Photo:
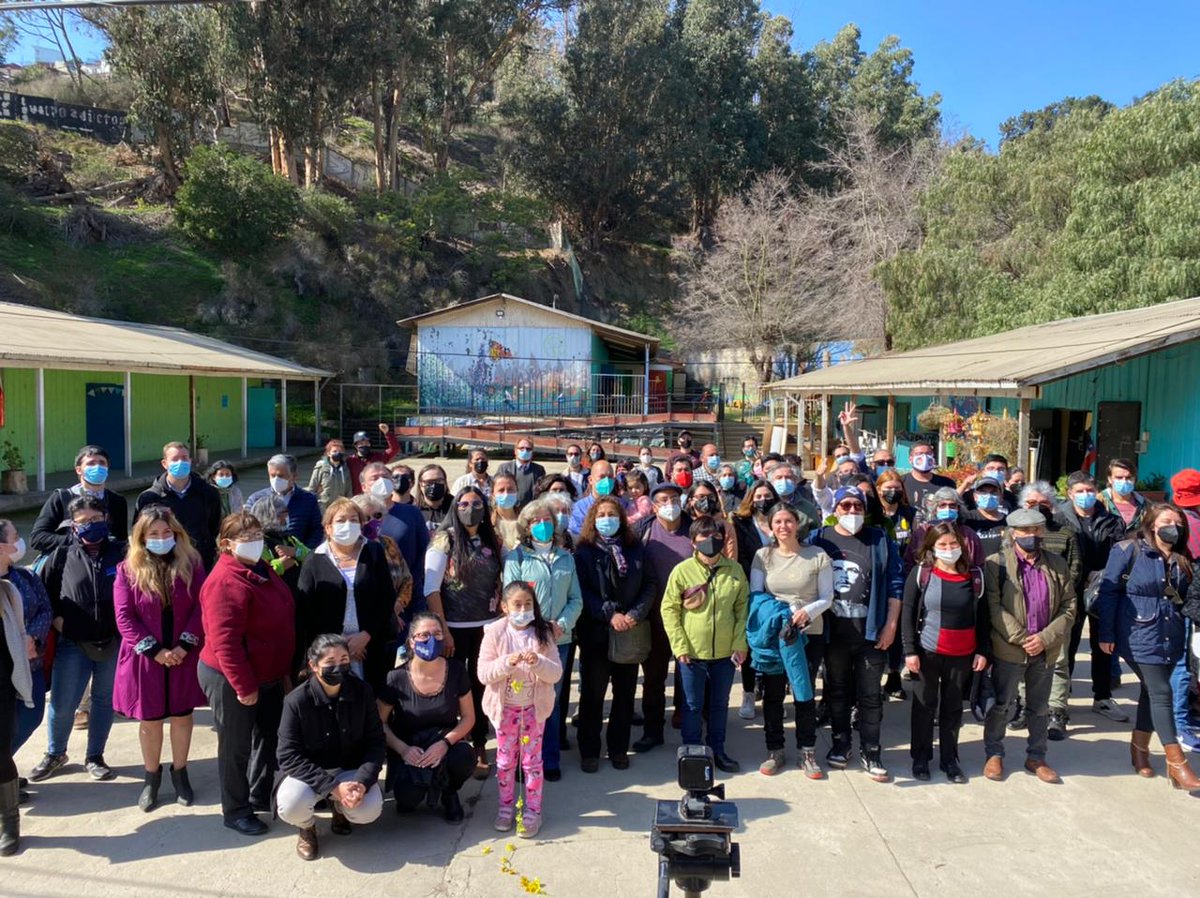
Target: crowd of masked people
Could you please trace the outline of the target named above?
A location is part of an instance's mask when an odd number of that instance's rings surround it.
[[[1003,780],[1006,734],[1025,731],[1024,769],[1044,783],[1060,782],[1047,759],[1049,742],[1066,738],[1073,670],[1085,622],[1090,631],[1092,711],[1117,723],[1130,720],[1111,696],[1125,663],[1141,688],[1129,747],[1136,774],[1152,778],[1151,735],[1158,735],[1172,786],[1200,792],[1185,752],[1196,747],[1189,631],[1200,618],[1200,583],[1191,566],[1200,553],[1200,472],[1185,469],[1172,478],[1173,502],[1150,503],[1137,492],[1135,463],[1115,458],[1100,484],[1084,471],[1069,475],[1065,498],[993,455],[959,483],[936,473],[934,446],[914,445],[907,474],[886,447],[864,456],[851,409],[841,416],[846,440],[808,482],[797,458],[762,452],[752,436],[734,461],[682,431],[662,467],[647,446],[636,459],[610,460],[602,443],[571,445],[549,472],[525,439],[495,469],[488,451],[472,449],[461,472],[395,460],[401,448],[385,424],[381,451],[366,432],[328,443],[303,488],[296,458],[278,454],[267,463],[268,487],[243,496],[234,464],[221,459],[199,473],[182,442],[164,446],[161,475],[133,503],[107,488],[109,458],[102,446],[84,446],[75,460],[79,483],[51,494],[29,535],[0,519],[0,855],[19,848],[19,803],[36,799],[26,791],[66,767],[72,729],[85,729],[84,768],[97,781],[115,777],[103,758],[115,714],[136,721],[145,775],[135,803],[149,814],[169,795],[185,807],[195,800],[188,766],[195,708],[212,708],[224,826],[249,836],[265,833],[269,814],[297,828],[299,857],[318,857],[317,814],[329,811],[331,832],[341,836],[380,817],[386,793],[400,814],[438,813],[451,823],[464,819],[460,790],[469,779],[497,778],[496,830],[532,837],[542,828],[544,783],[564,778],[564,754],[575,749],[581,774],[596,773],[603,759],[618,771],[665,743],[669,724],[686,744],[706,744],[725,773],[742,769],[725,748],[731,693],[740,678],[739,720],[763,719],[763,776],[788,770],[786,720],[793,720],[796,769],[814,781],[855,761],[873,781],[890,780],[880,744],[884,703],[911,698],[911,774],[929,781],[936,741],[940,773],[952,783],[967,782],[957,743],[966,704],[978,710],[984,726],[984,777]],[[12,759],[44,719],[48,745],[25,780]],[[817,731],[830,727],[830,749],[818,756]],[[578,667],[577,713],[570,712],[572,673]]]

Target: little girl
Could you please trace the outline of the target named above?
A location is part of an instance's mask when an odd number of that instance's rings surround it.
[[[655,516],[655,509],[649,496],[649,485],[647,477],[643,472],[635,470],[628,472],[625,476],[625,495],[633,504],[633,509],[627,516],[628,525],[633,525],[643,520],[652,520]]]
[[[541,826],[543,783],[542,738],[543,728],[555,705],[554,684],[561,678],[562,668],[551,624],[544,619],[531,586],[524,581],[514,581],[505,587],[500,606],[506,616],[485,626],[478,664],[478,675],[485,688],[482,707],[497,731],[498,748],[496,758],[499,804],[495,828],[502,833],[512,828],[515,815],[515,777],[518,757],[523,771],[525,803],[520,835],[525,838],[535,837]]]

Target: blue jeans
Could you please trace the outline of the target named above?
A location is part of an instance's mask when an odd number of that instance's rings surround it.
[[[108,661],[93,662],[74,641],[59,637],[55,656],[48,716],[49,741],[48,752],[52,754],[65,754],[77,709],[90,679],[92,683],[92,700],[89,718],[86,759],[103,754],[114,719],[112,700],[117,657],[116,651]]]
[[[31,672],[32,676],[32,699],[34,704],[33,708],[28,708],[19,699],[16,704],[16,724],[14,730],[12,744],[12,752],[14,756],[41,724],[45,714],[46,698],[45,679],[44,670],[40,668]]]
[[[1182,736],[1192,735],[1193,729],[1189,705],[1190,694],[1191,674],[1188,668],[1188,663],[1190,651],[1190,640],[1192,628],[1189,620],[1185,629],[1184,651],[1172,671],[1171,680],[1174,716],[1178,733]]]
[[[688,665],[676,664],[681,674],[685,703],[682,715],[682,740],[684,744],[693,745],[704,744],[701,737],[701,718],[705,703],[706,685],[708,689],[709,704],[707,744],[718,754],[724,752],[729,699],[735,673],[735,667],[730,659],[702,660],[693,658]]]
[[[568,643],[557,646],[560,662],[563,667],[564,675],[555,685],[555,702],[552,714],[545,723],[543,737],[542,759],[544,768],[548,770],[561,770],[560,747],[561,706],[559,700],[561,694],[564,689],[569,690],[569,682],[567,682],[566,663],[567,656],[571,647]]]

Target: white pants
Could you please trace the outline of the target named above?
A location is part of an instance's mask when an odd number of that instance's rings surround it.
[[[276,795],[278,815],[281,820],[299,828],[307,828],[314,825],[314,808],[318,801],[329,796],[320,795],[307,784],[293,777],[286,777],[279,785]],[[379,784],[374,784],[366,792],[360,804],[352,809],[339,805],[339,809],[349,822],[356,824],[366,824],[377,820],[382,813],[383,797]],[[335,785],[354,780],[357,770],[330,770],[329,773],[335,776]]]

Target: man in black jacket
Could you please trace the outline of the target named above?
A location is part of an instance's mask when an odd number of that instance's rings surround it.
[[[124,542],[128,537],[128,504],[123,495],[106,489],[110,460],[107,450],[97,445],[88,445],[80,448],[75,460],[75,470],[80,482],[69,487],[54,490],[47,499],[32,528],[29,543],[32,548],[43,553],[49,553],[58,547],[67,545],[71,540],[70,520],[66,508],[75,497],[83,495],[95,496],[103,503],[111,537]]]
[[[518,489],[518,503],[521,507],[533,499],[534,485],[546,474],[544,467],[532,461],[534,448],[530,439],[522,438],[517,442],[514,452],[514,459],[501,464],[498,470],[498,474],[508,474],[516,478]]]
[[[1129,717],[1112,699],[1111,676],[1112,667],[1111,656],[1100,648],[1097,621],[1093,615],[1085,613],[1084,597],[1089,583],[1097,583],[1106,566],[1111,548],[1125,537],[1125,522],[1098,501],[1095,481],[1086,472],[1078,471],[1068,476],[1067,499],[1059,504],[1059,517],[1067,527],[1076,533],[1082,564],[1075,588],[1078,605],[1066,656],[1060,655],[1056,666],[1050,704],[1052,709],[1065,709],[1070,691],[1070,680],[1073,673],[1085,618],[1089,621],[1089,637],[1091,648],[1091,670],[1093,697],[1093,711],[1115,722],[1128,722]]]
[[[309,679],[286,696],[279,731],[277,754],[279,769],[275,799],[279,818],[300,829],[297,852],[303,860],[314,860],[318,855],[314,810],[318,801],[328,797],[332,810],[332,832],[342,835],[350,834],[352,823],[365,824],[377,820],[382,811],[383,795],[377,782],[386,756],[385,734],[371,687],[349,673],[350,657],[347,641],[340,635],[323,634],[315,639],[307,653]]]
[[[188,447],[180,442],[170,442],[164,446],[162,464],[164,472],[151,486],[140,494],[136,502],[136,513],[153,504],[169,507],[191,538],[207,569],[211,571],[216,557],[216,542],[221,522],[221,504],[218,490],[193,473]]]

